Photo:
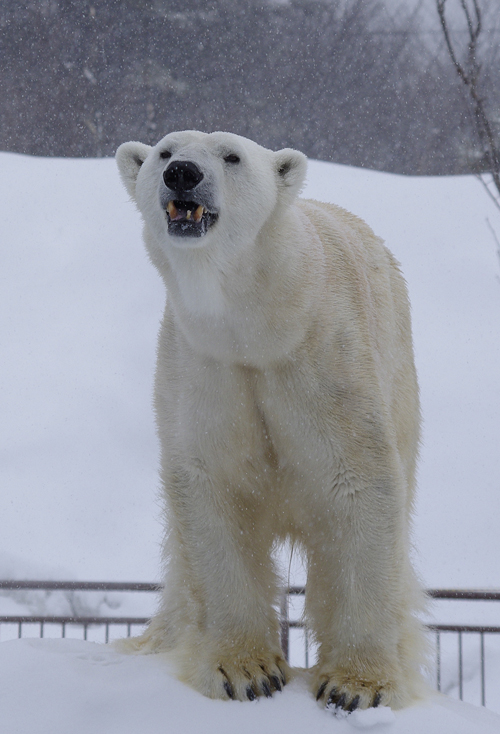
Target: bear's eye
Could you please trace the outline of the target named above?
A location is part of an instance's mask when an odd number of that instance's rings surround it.
[[[168,159],[170,158],[172,154],[170,151],[166,150],[167,151],[162,151],[160,154],[160,158],[163,159]]]
[[[236,164],[240,162],[240,157],[235,154],[230,154],[224,157],[224,161],[227,163]]]

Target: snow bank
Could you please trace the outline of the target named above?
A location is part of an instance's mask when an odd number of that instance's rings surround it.
[[[208,700],[173,678],[165,659],[155,656],[124,657],[107,646],[72,640],[18,640],[0,644],[0,689],[2,693],[1,722],[2,731],[19,734],[90,734],[104,732],[111,734],[165,734],[169,732],[216,734],[274,734],[278,732],[313,732],[317,734],[353,734],[360,730],[382,734],[497,734],[500,730],[500,717],[488,711],[437,696],[424,704],[395,713],[385,708],[358,713],[347,718],[336,719],[333,714],[319,708],[308,691],[304,680],[297,679],[270,700],[240,703]]]

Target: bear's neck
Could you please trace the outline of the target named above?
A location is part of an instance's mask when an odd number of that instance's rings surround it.
[[[168,260],[168,266],[160,269],[165,281],[173,317],[187,340],[197,351],[227,363],[235,363],[261,368],[292,353],[304,337],[310,325],[313,299],[317,298],[318,268],[322,261],[321,252],[315,257],[309,234],[305,234],[307,223],[303,213],[294,207],[287,209],[285,216],[266,225],[254,241],[235,246],[214,243],[214,247],[176,251]]]

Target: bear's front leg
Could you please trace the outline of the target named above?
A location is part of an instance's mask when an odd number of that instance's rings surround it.
[[[270,554],[273,539],[272,528],[255,495],[230,486],[229,478],[222,480],[220,474],[206,473],[199,463],[170,473],[168,490],[171,527],[169,554],[169,572],[166,581],[166,602],[162,618],[173,627],[172,657],[177,665],[180,679],[210,698],[252,700],[259,696],[271,696],[274,691],[280,691],[289,677],[289,669],[279,646],[279,625],[275,608],[278,586]]]
[[[344,485],[332,498],[330,506],[315,534],[308,538],[308,574],[306,608],[308,619],[319,645],[319,655],[313,678],[313,694],[327,707],[337,707],[350,711],[382,705],[401,708],[419,696],[420,674],[416,662],[419,658],[419,647],[425,647],[419,623],[413,615],[419,600],[419,590],[410,565],[405,495],[404,487],[398,486],[398,481],[386,476],[376,482],[353,482],[351,486]]]

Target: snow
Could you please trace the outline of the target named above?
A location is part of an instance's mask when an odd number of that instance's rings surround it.
[[[151,406],[156,337],[164,302],[163,287],[142,246],[140,219],[121,185],[113,160],[42,159],[0,152],[1,241],[0,296],[2,335],[0,346],[1,459],[0,464],[0,577],[105,580],[158,580],[161,529],[157,476],[158,452]],[[415,529],[416,563],[426,587],[499,587],[500,435],[500,214],[475,177],[416,178],[394,175],[311,161],[305,196],[336,202],[364,218],[401,261],[412,301],[415,350],[421,388],[424,428]],[[36,705],[21,705],[22,717],[37,716],[57,727],[48,712],[63,706],[66,725],[86,700],[111,721],[106,731],[133,731],[135,701],[142,722],[173,721],[170,714],[208,717],[241,728],[263,725],[271,705],[288,721],[316,727],[354,728],[356,718],[336,722],[311,704],[298,680],[282,697],[245,707],[242,719],[239,705],[204,701],[162,672],[154,659],[122,659],[104,648],[94,655],[92,643],[24,640],[0,644],[1,654],[15,674],[8,676],[11,706],[38,696]],[[149,614],[155,601],[131,596],[124,604],[114,595],[73,596],[66,592],[0,592],[0,613],[65,613],[73,607],[98,613],[119,607],[122,614]],[[466,731],[464,720],[489,732],[484,713],[440,700],[412,711],[420,731],[441,722],[439,731]],[[498,624],[498,605],[444,602],[434,606],[436,621]],[[500,711],[500,646],[493,640],[487,655],[488,705]],[[471,649],[473,662],[464,669],[467,698],[479,703],[478,655]],[[443,670],[443,688],[456,696],[456,668],[448,661]],[[379,722],[374,731],[398,731],[410,725],[401,711],[393,724]],[[42,684],[26,686],[34,670]],[[80,690],[93,692],[91,699],[80,699]],[[299,566],[291,582],[303,582]],[[114,720],[109,710],[129,713]],[[103,676],[114,674],[102,691]],[[37,727],[10,731],[43,731]],[[58,688],[67,695],[61,704]],[[191,729],[183,718],[181,729]]]
[[[205,698],[174,678],[166,661],[158,656],[124,656],[105,646],[94,643],[71,640],[18,640],[0,644],[0,689],[2,693],[2,731],[18,734],[92,734],[99,731],[108,734],[163,734],[170,732],[203,732],[207,734],[270,734],[276,732],[313,732],[317,734],[355,734],[359,730],[377,734],[497,734],[500,730],[500,715],[438,696],[398,713],[384,707],[337,719],[332,712],[321,709],[308,691],[306,680],[298,678],[271,699],[260,699],[254,702],[213,701]]]

